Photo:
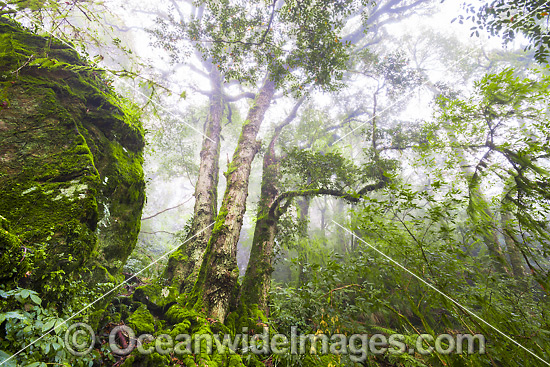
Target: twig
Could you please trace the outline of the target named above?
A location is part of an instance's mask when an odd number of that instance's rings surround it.
[[[167,211],[175,209],[185,204],[190,200],[191,200],[191,196],[189,199],[184,202],[177,205],[173,207],[167,208],[161,211],[147,217],[142,218],[141,220],[147,220],[155,217]]]
[[[326,296],[330,294],[332,299],[332,294],[335,290],[336,291],[344,289],[355,286],[359,288],[362,288],[362,286],[358,284],[349,284],[347,285],[335,288],[326,293],[319,297],[317,298],[321,298]]]

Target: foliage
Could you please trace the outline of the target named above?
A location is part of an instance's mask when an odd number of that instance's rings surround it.
[[[321,188],[332,189],[344,189],[354,185],[359,174],[359,170],[351,161],[344,157],[338,152],[326,152],[294,148],[286,152],[282,165],[282,174],[287,176],[290,181],[293,177],[300,189],[317,189]]]
[[[547,158],[550,153],[548,142],[548,127],[550,123],[547,102],[550,97],[550,79],[546,76],[534,74],[531,78],[518,78],[512,69],[507,69],[499,73],[486,76],[476,84],[474,93],[468,98],[464,99],[440,97],[438,103],[440,110],[436,123],[426,126],[432,138],[428,149],[434,149],[449,154],[448,168],[454,163],[465,164],[464,160],[472,163],[473,169],[466,176],[469,187],[470,209],[479,213],[481,202],[472,199],[484,184],[489,182],[501,191],[500,198],[505,208],[515,216],[515,226],[511,234],[525,256],[537,262],[541,259],[547,258],[550,250],[547,245],[550,234],[544,222],[550,210],[550,203],[547,189],[549,177]],[[544,267],[536,269],[530,266],[532,272],[545,272]],[[548,276],[543,273],[539,276],[542,280]]]
[[[3,310],[11,309],[15,311],[7,311],[0,313],[0,326],[0,362],[10,359],[2,365],[9,367],[13,366],[42,367],[54,363],[65,366],[84,366],[89,367],[93,365],[93,361],[99,356],[97,350],[86,356],[74,356],[64,345],[64,337],[68,328],[66,321],[71,315],[67,313],[60,314],[53,305],[45,305],[42,300],[34,290],[19,288],[8,291],[0,290],[0,305]]]
[[[486,29],[492,36],[500,35],[506,44],[515,39],[518,33],[522,33],[530,42],[525,50],[535,48],[535,59],[542,64],[548,64],[550,53],[550,35],[548,31],[548,24],[550,13],[550,6],[546,0],[493,0],[478,7],[472,4],[466,5],[466,9],[469,14],[465,19],[470,19],[475,25],[471,28],[472,32],[472,37],[475,33],[479,37],[479,30]],[[462,22],[463,16],[459,16],[460,22]]]
[[[401,94],[416,87],[422,83],[424,78],[420,71],[410,66],[410,61],[403,51],[395,51],[382,56],[369,49],[364,49],[354,55],[353,62],[354,70],[370,78],[378,81],[377,86],[378,90],[385,90],[389,97],[395,99]]]
[[[342,233],[333,227],[325,237],[315,238],[310,228],[303,240],[290,236],[280,237],[281,245],[292,249],[284,255],[291,257],[295,269],[286,284],[274,284],[272,291],[272,316],[277,328],[287,333],[291,326],[298,326],[302,332],[327,332],[404,334],[407,345],[414,345],[420,334],[482,333],[487,341],[487,353],[470,355],[410,354],[370,356],[365,365],[392,363],[399,366],[454,365],[481,366],[493,363],[510,365],[539,364],[540,360],[502,337],[499,333],[373,251],[373,246],[440,290],[542,358],[548,358],[545,337],[548,331],[547,258],[548,230],[543,218],[547,216],[548,146],[548,77],[532,72],[528,78],[520,78],[509,68],[499,73],[487,75],[478,82],[469,97],[461,97],[454,91],[438,98],[436,118],[415,131],[424,139],[414,150],[413,165],[428,175],[428,179],[408,185],[396,178],[381,192],[371,194],[354,210],[349,228],[355,233]],[[534,277],[496,273],[491,253],[486,245],[486,233],[490,233],[498,244],[508,235],[519,248]],[[514,219],[506,225],[502,223],[499,213],[511,213]],[[402,144],[412,144],[408,138]],[[487,200],[475,199],[486,196]]]
[[[211,58],[213,63],[227,78],[250,82],[255,81],[267,70],[279,85],[285,81],[289,82],[292,89],[299,94],[304,85],[312,84],[322,88],[333,89],[338,86],[334,81],[342,78],[346,60],[349,56],[349,43],[342,41],[341,31],[351,15],[360,14],[369,2],[352,0],[315,2],[311,1],[288,1],[279,6],[275,0],[270,4],[259,0],[242,2],[218,1],[198,1],[196,5],[200,10],[197,16],[183,19],[183,13],[172,13],[168,19],[158,18],[159,27],[153,33],[157,36],[159,45],[173,53],[173,60],[181,60],[180,49],[187,50],[187,54],[191,53],[190,48],[195,46],[205,60]],[[180,47],[175,46],[176,41],[181,43]]]
[[[7,0],[0,3],[0,16],[8,17],[22,23],[30,23],[32,32],[39,34],[47,33],[51,41],[57,39],[78,49],[82,56],[89,56],[90,52],[99,51],[94,49],[96,45],[102,48],[101,53],[108,54],[108,48],[112,48],[118,52],[118,57],[122,58],[130,56],[132,52],[118,36],[114,34],[113,28],[106,24],[107,19],[116,19],[113,9],[103,2],[94,0],[77,1],[31,0]],[[94,58],[93,65],[104,59],[104,56],[98,53]]]
[[[385,191],[385,195],[368,200],[354,213],[354,232],[368,244],[355,239],[349,254],[344,257],[325,252],[324,259],[319,262],[297,264],[307,274],[306,280],[294,285],[273,287],[272,317],[282,332],[287,332],[291,325],[299,326],[302,332],[348,333],[383,333],[388,336],[394,333],[405,334],[408,345],[414,345],[419,334],[464,333],[480,332],[487,338],[487,354],[460,355],[386,355],[387,360],[400,365],[456,365],[461,360],[469,366],[483,366],[491,359],[511,365],[527,359],[536,363],[532,356],[522,352],[484,325],[373,251],[370,245],[378,249],[476,313],[489,323],[515,335],[521,335],[520,341],[543,357],[545,347],[537,347],[545,337],[549,314],[544,310],[549,299],[532,280],[519,287],[528,287],[529,292],[518,292],[516,281],[499,278],[487,265],[490,261],[478,240],[469,218],[464,215],[468,202],[459,191],[435,184],[429,191],[417,190],[407,185],[394,185]],[[331,235],[332,242],[349,241],[349,236]],[[376,356],[371,356],[368,362],[376,366]]]

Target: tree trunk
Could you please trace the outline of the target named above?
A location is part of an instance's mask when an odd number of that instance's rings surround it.
[[[502,249],[498,240],[498,234],[494,226],[496,225],[497,221],[490,208],[487,200],[480,191],[478,185],[474,182],[475,178],[470,178],[470,207],[469,214],[472,219],[474,225],[478,227],[477,231],[481,236],[487,248],[496,270],[501,274],[510,275],[511,273]]]
[[[513,234],[511,216],[509,212],[503,209],[501,213],[501,223],[508,254],[514,277],[519,278],[523,278],[526,274],[526,270],[523,264],[523,258],[521,252],[518,247],[514,238],[513,239]]]
[[[246,208],[246,201],[248,194],[248,185],[252,162],[260,146],[256,138],[261,124],[275,92],[275,84],[267,77],[250,109],[239,139],[236,150],[225,174],[227,181],[227,185],[220,211],[217,217],[208,243],[207,254],[203,260],[198,278],[193,288],[193,296],[191,300],[197,307],[204,308],[213,318],[223,322],[228,311],[231,296],[237,283],[239,272],[236,260],[237,244]]]
[[[311,197],[303,197],[297,199],[298,212],[299,220],[304,221],[308,220],[309,216],[309,210]],[[306,232],[307,230],[307,223],[306,225]]]
[[[269,207],[264,207],[259,211],[254,233],[253,244],[251,249],[250,258],[241,289],[240,304],[246,305],[257,304],[259,309],[263,311],[265,316],[269,316],[269,294],[271,279],[271,275],[273,271],[272,263],[275,243],[275,238],[277,231],[277,219],[272,217],[269,213]],[[269,200],[275,198],[268,193],[265,199]]]
[[[207,245],[212,231],[211,227],[196,235],[199,231],[207,227],[213,222],[217,212],[217,190],[219,175],[220,136],[223,105],[222,76],[216,67],[212,65],[210,75],[212,91],[209,102],[210,106],[205,128],[205,136],[200,154],[200,164],[198,177],[194,195],[195,199],[194,214],[190,230],[187,236],[188,239],[194,236],[193,240],[187,242],[171,255],[163,276],[172,284],[177,286],[181,292],[189,291],[196,281]]]
[[[488,250],[489,255],[497,272],[506,275],[511,275],[505,256],[498,241],[498,234],[495,228],[497,221],[490,207],[489,202],[480,191],[478,175],[477,171],[472,171],[468,161],[464,155],[463,149],[459,147],[452,148],[460,161],[461,168],[469,187],[469,197],[470,201],[468,210],[468,214],[472,220],[473,224],[478,227],[477,231],[481,236]],[[447,127],[446,129],[449,137],[453,142],[457,142],[456,137],[451,129]],[[489,151],[483,158],[482,156],[480,163],[488,157]]]
[[[258,207],[258,213],[249,260],[242,286],[239,303],[244,305],[257,304],[267,317],[269,313],[268,293],[270,288],[271,276],[273,271],[272,264],[275,241],[277,230],[277,215],[270,210],[273,203],[279,192],[278,186],[279,178],[280,161],[276,156],[275,145],[283,128],[295,118],[297,110],[303,100],[303,98],[295,107],[291,114],[276,129],[264,156],[260,199]]]

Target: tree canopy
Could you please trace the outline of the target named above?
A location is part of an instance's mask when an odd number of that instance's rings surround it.
[[[157,2],[7,0],[0,3],[0,133],[0,191],[8,193],[0,202],[0,365],[45,367],[51,364],[85,366],[488,366],[550,365],[550,281],[550,141],[549,6],[546,1],[471,0],[462,5],[426,0],[176,0]],[[303,352],[275,348],[266,339],[302,335]],[[38,162],[45,157],[65,158],[45,165],[43,173],[24,162]],[[72,209],[62,219],[57,210],[66,204]],[[78,321],[91,335],[69,327]],[[81,183],[73,171],[87,174]],[[42,194],[46,202],[31,201]]]

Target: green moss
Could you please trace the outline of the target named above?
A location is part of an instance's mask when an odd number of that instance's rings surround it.
[[[171,305],[175,303],[179,294],[176,288],[172,286],[162,286],[158,284],[150,284],[142,286],[136,288],[133,294],[133,299],[146,305],[153,312],[157,312],[161,313]]]
[[[231,161],[228,165],[226,172],[224,172],[224,176],[227,177],[237,169],[237,165],[236,165],[232,162]]]
[[[4,217],[0,216],[0,282],[8,285],[8,287],[15,285],[17,281],[24,276],[26,272],[30,270],[30,254],[25,251],[21,242],[18,237],[9,232],[9,226],[8,222]]]
[[[134,331],[137,335],[145,333],[153,334],[155,332],[154,321],[153,317],[145,305],[141,304],[139,308],[132,313],[128,319],[128,324]]]
[[[222,341],[224,334],[236,336],[228,327],[207,317],[203,312],[184,307],[179,303],[173,305],[162,315],[170,323],[162,328],[157,327],[157,332],[153,334],[157,337],[163,334],[168,334],[175,340],[177,335],[186,334],[191,336],[190,345],[193,354],[171,354],[174,359],[170,362],[175,366],[183,365],[188,366],[229,367],[260,366],[264,365],[256,355],[248,354],[244,357],[226,350],[220,354],[213,336],[219,337]],[[169,366],[167,360],[155,357],[156,352],[151,353],[152,359],[135,352],[127,358],[124,365],[133,366],[149,365],[154,362],[159,366]],[[252,308],[249,315],[251,317],[258,315],[257,309]],[[127,324],[132,326],[130,320],[136,317],[137,311],[128,318]],[[187,295],[180,295],[177,301],[182,302]],[[145,305],[140,305],[138,310],[146,310]],[[213,341],[210,347],[207,342],[207,338]],[[245,364],[242,358],[246,358],[247,362]],[[199,349],[194,348],[198,345]]]
[[[107,279],[107,282],[112,283],[114,284],[119,283],[115,277],[109,273],[109,272],[105,267],[100,264],[95,263],[95,265],[91,266],[90,270],[92,271],[92,279],[91,279],[93,283],[98,283],[105,282]]]
[[[146,367],[153,367],[174,366],[171,362],[170,357],[165,355],[161,355],[156,352],[147,355],[136,353],[128,357],[120,367],[129,367],[133,366]]]
[[[178,304],[173,304],[164,315],[167,320],[173,324],[177,324],[189,320],[205,318],[205,316],[196,310],[184,307]]]
[[[99,328],[100,321],[103,319],[104,311],[103,309],[99,309],[91,312],[88,317],[88,323],[92,328],[94,330],[98,330]]]
[[[102,73],[87,66],[74,51],[59,42],[34,35],[12,22],[0,17],[0,99],[9,99],[8,108],[3,108],[0,124],[0,199],[0,213],[13,224],[9,236],[3,232],[4,243],[18,238],[21,242],[18,248],[27,247],[33,254],[32,272],[25,282],[37,290],[50,289],[49,300],[61,295],[51,274],[61,271],[66,277],[87,267],[92,269],[91,284],[116,281],[121,267],[135,245],[138,236],[145,186],[142,169],[143,132],[137,108],[109,88]],[[5,263],[6,267],[20,276],[24,268]],[[4,244],[15,251],[9,257],[18,258],[16,246]]]
[[[227,316],[225,324],[232,334],[240,333],[245,328],[256,333],[260,333],[263,331],[264,325],[269,322],[263,312],[258,307],[258,305],[245,305],[241,304],[236,311],[232,312]]]

